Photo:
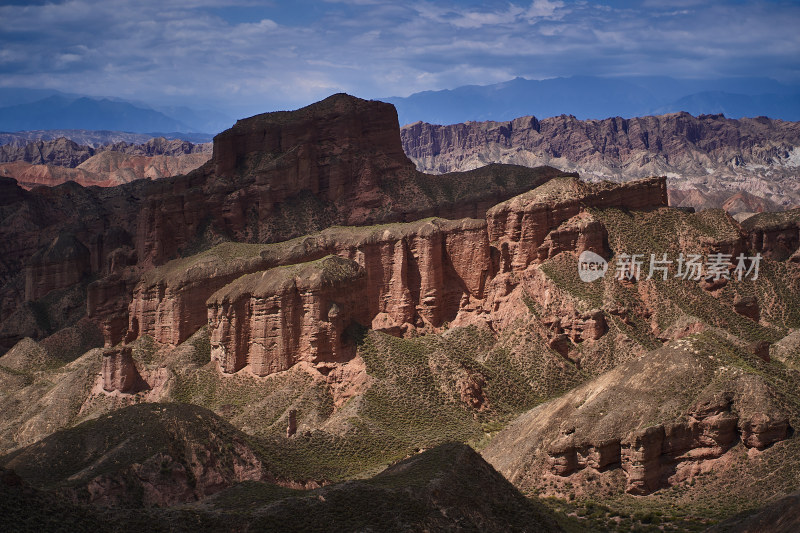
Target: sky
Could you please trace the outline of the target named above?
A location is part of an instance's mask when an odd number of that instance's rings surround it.
[[[800,84],[800,3],[796,0],[655,0],[585,1],[557,0],[481,1],[327,0],[319,1],[191,0],[95,0],[0,1],[0,87],[45,88],[97,96],[112,96],[163,105],[181,105],[256,112],[296,108],[341,91],[367,98],[405,96],[418,91],[491,84],[519,76],[534,79],[581,75],[615,76],[664,75],[682,78],[765,76],[789,84]]]

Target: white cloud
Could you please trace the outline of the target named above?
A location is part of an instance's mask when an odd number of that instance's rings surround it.
[[[557,9],[563,8],[565,3],[561,1],[539,0],[534,0],[525,13],[526,18],[531,19],[553,17]]]
[[[457,1],[332,0],[304,24],[284,21],[280,9],[248,22],[230,22],[220,17],[211,0],[185,2],[146,0],[109,2],[71,0],[57,4],[0,7],[0,84],[57,88],[66,91],[185,103],[213,105],[231,100],[253,106],[255,111],[303,105],[339,89],[367,97],[405,95],[415,91],[503,81],[519,75],[534,78],[575,75],[660,74],[676,76],[712,74],[778,76],[800,83],[800,35],[796,30],[800,17],[800,7],[746,2],[733,7],[724,1],[659,3],[657,7],[619,9],[608,5],[550,0],[495,2],[463,9]],[[243,0],[235,5],[263,7],[265,3]],[[302,20],[302,11],[289,20]]]

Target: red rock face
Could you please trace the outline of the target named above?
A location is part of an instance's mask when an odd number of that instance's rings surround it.
[[[353,322],[397,335],[435,330],[448,321],[458,320],[462,313],[491,322],[500,302],[518,281],[497,282],[508,276],[497,268],[518,271],[562,251],[605,250],[607,237],[603,226],[583,210],[598,203],[603,207],[619,202],[635,208],[663,207],[665,200],[664,179],[647,180],[615,187],[583,185],[572,178],[564,183],[572,197],[562,203],[563,209],[548,207],[550,199],[518,197],[489,211],[489,226],[476,220],[447,221],[439,219],[372,229],[342,228],[307,237],[292,250],[282,249],[285,262],[329,252],[347,258],[364,270],[364,279],[358,278],[347,291],[357,296],[358,305],[338,305],[335,315],[345,326]],[[250,274],[219,290],[208,301],[208,317],[216,356],[225,372],[235,372],[248,365],[260,376],[286,369],[301,360],[313,362],[342,359],[337,353],[341,330],[325,316],[328,301],[351,301],[342,295],[334,297],[318,291],[303,291],[306,282],[296,277],[275,286],[284,269],[276,269]],[[229,271],[210,280],[201,275],[200,282],[183,279],[173,285],[158,284],[138,289],[131,310],[131,329],[150,334],[162,342],[177,344],[201,326],[179,329],[198,315],[198,303],[208,290],[260,264],[257,260],[243,263],[239,271]],[[551,347],[566,357],[573,343],[599,339],[608,329],[602,310],[580,313],[573,310],[553,320]],[[510,241],[519,260],[498,265],[495,256],[503,263],[503,253],[489,244],[491,223],[500,220],[512,222],[498,238],[501,249]],[[243,292],[238,286],[252,284],[259,280],[272,291]],[[544,218],[528,217],[526,209],[536,202],[533,212],[542,214]],[[261,253],[262,263],[276,254],[266,247]],[[532,255],[524,256],[519,250],[532,250]],[[547,240],[546,254],[538,254]],[[197,271],[203,273],[214,271],[210,267]]]
[[[103,356],[103,365],[102,369],[103,389],[108,392],[117,391],[124,393],[132,394],[147,388],[147,385],[139,374],[132,356],[132,351],[130,347],[123,347],[118,349],[109,349],[104,351]]]
[[[626,476],[626,492],[636,495],[645,495],[671,484],[671,478],[681,464],[719,458],[740,440],[749,448],[763,449],[788,437],[788,420],[764,404],[754,410],[746,403],[760,402],[769,395],[761,381],[746,380],[738,389],[749,389],[748,393],[736,397],[747,414],[740,417],[732,412],[733,394],[724,395],[695,406],[683,419],[636,430],[621,438],[609,438],[597,443],[581,442],[572,434],[560,436],[547,447],[547,463],[552,474],[564,477],[584,468],[601,469],[616,466],[621,467]]]
[[[761,253],[765,256],[780,261],[788,258],[797,251],[800,246],[800,221],[796,220],[789,220],[784,222],[775,224],[764,224],[750,229],[750,248]]]
[[[278,266],[307,262],[333,253],[356,261],[366,271],[367,291],[363,303],[369,315],[364,325],[387,331],[400,332],[401,328],[438,327],[445,321],[454,319],[464,296],[483,299],[484,285],[491,267],[491,258],[484,223],[476,220],[448,221],[435,220],[387,226],[382,229],[362,228],[332,229],[307,237],[292,248],[281,244],[262,246],[260,255],[231,261],[212,259],[198,262],[190,267],[179,261],[155,270],[138,285],[129,308],[129,329],[133,338],[147,334],[163,344],[179,344],[207,322],[206,301],[211,295],[241,276]]]
[[[209,321],[212,358],[218,360],[223,372],[235,372],[248,365],[255,374],[262,376],[285,370],[302,360],[309,362],[325,373],[331,369],[331,365],[352,359],[355,355],[355,342],[346,335],[348,328],[365,323],[368,318],[363,305],[366,293],[366,276],[363,268],[351,260],[331,256],[317,262],[279,268],[245,276],[213,295],[209,300]]]
[[[359,275],[332,289],[307,286],[312,282],[295,276],[275,286],[290,266],[251,274],[223,288],[208,299],[208,318],[211,329],[212,344],[224,370],[232,373],[249,364],[256,374],[264,375],[288,368],[300,360],[307,360],[316,364],[347,361],[355,355],[354,347],[343,333],[355,324],[398,334],[422,328],[435,328],[456,317],[462,301],[482,297],[490,257],[484,224],[479,221],[434,221],[396,225],[387,229],[362,233],[354,238],[340,235],[338,241],[326,242],[333,232],[323,232],[316,244],[321,248],[332,249],[358,268]],[[239,287],[263,280],[258,291],[249,293]]]
[[[90,254],[88,248],[73,235],[69,234],[61,234],[46,248],[33,255],[25,272],[25,294],[26,300],[36,300],[47,294],[52,290],[65,288],[80,282],[90,271]]]
[[[499,243],[501,255],[501,271],[522,271],[533,262],[542,260],[565,249],[588,250],[601,254],[604,250],[604,230],[601,225],[582,212],[588,207],[604,208],[615,207],[640,210],[652,209],[667,206],[666,178],[650,178],[627,184],[617,185],[594,186],[575,180],[564,179],[559,183],[552,181],[552,190],[536,190],[495,206],[486,213],[490,241]],[[560,226],[579,214],[580,218],[562,227]]]
[[[362,101],[341,95],[335,95],[321,103],[290,113],[272,113],[238,121],[235,126],[215,137],[213,159],[215,175],[226,178],[242,172],[255,174],[257,183],[262,186],[268,209],[305,189],[334,203],[355,195],[380,197],[374,189],[385,171],[409,170],[413,168],[403,151],[398,132],[397,116],[393,106],[375,101]]]
[[[118,325],[131,303],[130,284],[118,279],[128,267],[137,269],[140,274],[177,257],[190,255],[216,242],[277,242],[318,231],[334,224],[356,225],[415,220],[428,216],[483,217],[487,207],[562,174],[555,169],[494,166],[461,175],[431,176],[418,173],[403,153],[394,108],[388,104],[366,101],[344,95],[336,95],[299,111],[261,115],[242,121],[217,137],[212,161],[187,175],[90,190],[71,182],[53,188],[39,187],[27,192],[12,181],[2,180],[5,225],[0,230],[0,248],[5,260],[0,271],[2,279],[15,278],[37,251],[49,245],[63,231],[71,232],[90,250],[89,264],[99,283],[88,312],[100,323],[108,325],[110,337],[119,338]],[[22,279],[4,285],[0,300],[0,320],[12,314],[25,300],[25,295],[13,288],[26,284]],[[186,328],[191,329],[204,322],[203,312],[194,317],[192,307],[178,306],[173,311],[142,307],[136,313],[160,313],[177,324],[189,316]],[[30,283],[32,298],[52,286],[53,267],[29,270]],[[174,342],[184,334],[164,333],[164,339]],[[430,315],[427,320],[438,323],[439,317]],[[112,297],[113,287],[121,292]]]

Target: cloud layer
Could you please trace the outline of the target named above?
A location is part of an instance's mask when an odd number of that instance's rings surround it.
[[[401,96],[417,91],[498,82],[519,76],[536,79],[577,75],[661,75],[706,78],[737,76],[762,76],[800,84],[800,7],[796,2],[706,0],[589,1],[545,0],[502,2],[346,0],[275,2],[235,0],[221,10],[217,1],[125,0],[115,1],[70,0],[54,3],[0,2],[0,85],[58,89],[63,91],[121,97],[169,104],[227,106],[254,112],[302,105],[340,90],[364,97]]]

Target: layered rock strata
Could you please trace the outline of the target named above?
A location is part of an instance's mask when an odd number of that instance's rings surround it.
[[[100,322],[120,322],[130,301],[130,284],[119,280],[121,264],[137,269],[139,275],[155,266],[224,241],[259,243],[277,242],[318,231],[335,224],[364,225],[386,222],[411,221],[431,216],[482,218],[487,208],[563,173],[553,168],[532,169],[500,165],[465,173],[434,177],[417,172],[403,153],[395,111],[392,105],[362,100],[341,94],[294,112],[269,113],[246,119],[217,137],[211,162],[185,175],[150,181],[138,180],[118,187],[84,188],[71,181],[56,187],[37,187],[27,192],[14,181],[2,179],[3,197],[0,212],[4,223],[0,229],[0,251],[5,256],[1,268],[0,321],[14,313],[25,302],[23,270],[34,253],[46,247],[63,232],[69,232],[90,249],[90,266],[107,299],[94,298],[88,313]],[[92,245],[102,236],[116,228],[131,236],[128,250]],[[20,332],[2,333],[0,347],[8,348],[19,338]],[[37,270],[31,272],[32,285],[47,285],[39,279],[51,275]],[[113,287],[120,293],[112,297]]]
[[[248,365],[256,375],[265,375],[286,370],[302,359],[324,370],[327,364],[347,361],[355,356],[355,339],[347,337],[347,329],[368,321],[367,309],[363,305],[367,291],[366,274],[363,268],[354,261],[334,256],[330,256],[314,262],[278,268],[244,276],[212,295],[209,301],[209,323],[212,360],[217,360],[224,372],[235,372]]]
[[[436,330],[446,322],[480,320],[491,323],[500,300],[518,281],[497,281],[562,251],[604,250],[607,238],[604,227],[584,209],[607,202],[639,209],[665,206],[663,180],[646,180],[621,186],[617,195],[605,185],[587,186],[570,177],[557,187],[565,196],[560,208],[547,210],[553,199],[546,195],[515,199],[501,211],[507,220],[521,221],[518,233],[511,227],[490,244],[490,226],[484,221],[469,219],[453,221],[437,219],[367,228],[331,228],[318,234],[273,245],[223,245],[197,257],[175,261],[154,270],[137,287],[130,307],[129,339],[146,334],[167,345],[182,342],[208,321],[216,356],[225,372],[234,372],[248,365],[259,375],[284,370],[304,357],[317,362],[315,342],[300,340],[297,331],[317,328],[311,338],[323,337],[322,343],[344,342],[339,334],[331,338],[329,318],[341,320],[345,328],[352,323],[397,335]],[[330,318],[321,309],[331,304],[306,286],[310,281],[289,272],[299,268],[306,275],[316,275],[311,262],[329,253],[353,262],[365,274],[340,281],[348,292],[358,296],[359,306],[340,305]],[[567,352],[572,343],[599,339],[607,329],[604,312],[597,310],[552,319],[550,327],[565,338]],[[506,260],[509,238],[520,235],[537,237],[523,240],[537,251],[547,241],[546,254],[532,254],[517,261]],[[319,357],[343,360],[354,355],[348,348],[344,359],[335,354],[339,348],[332,345]],[[552,213],[538,218],[527,215],[531,213]],[[263,348],[277,345],[277,337],[285,348]],[[259,321],[268,320],[269,328]]]
[[[269,245],[224,244],[194,258],[172,262],[149,273],[136,288],[129,310],[129,330],[133,338],[147,334],[164,344],[179,344],[207,322],[206,300],[213,294],[241,276],[280,266],[312,261],[333,254],[355,260],[366,272],[366,290],[362,304],[369,316],[361,325],[397,332],[427,325],[438,327],[444,321],[453,319],[464,296],[482,299],[485,283],[492,267],[485,222],[471,219],[461,220],[430,219],[416,222],[373,227],[331,228],[316,234],[286,242]]]
[[[615,207],[636,210],[650,209],[667,205],[666,179],[662,178],[649,178],[626,184],[613,184],[609,182],[595,185],[568,178],[561,178],[495,206],[487,212],[487,222],[490,242],[498,242],[502,260],[501,271],[522,270],[534,261],[542,261],[564,249],[587,250],[602,254],[607,245],[607,236],[603,227],[587,213],[582,213],[585,209]],[[578,215],[582,215],[565,226],[560,226]]]
[[[763,117],[735,120],[719,115],[690,116],[687,112],[664,115],[625,119],[618,117],[601,120],[581,120],[565,115],[540,120],[530,116],[504,122],[472,122],[443,126],[419,122],[402,127],[401,133],[404,149],[420,170],[427,172],[447,172],[468,170],[494,162],[535,166],[544,164],[602,179],[627,180],[653,175],[670,175],[671,205],[694,207],[698,210],[713,207],[739,212],[758,212],[800,205],[797,170],[800,165],[800,123],[773,120]]]
[[[788,415],[768,381],[757,375],[732,371],[717,361],[709,346],[696,339],[685,339],[669,343],[634,360],[623,364],[559,398],[531,410],[498,435],[483,454],[516,485],[539,486],[542,477],[561,483],[574,478],[585,480],[619,468],[624,473],[625,489],[630,494],[643,495],[688,479],[702,470],[704,464],[721,458],[740,443],[746,449],[763,450],[789,437],[791,433]]]

